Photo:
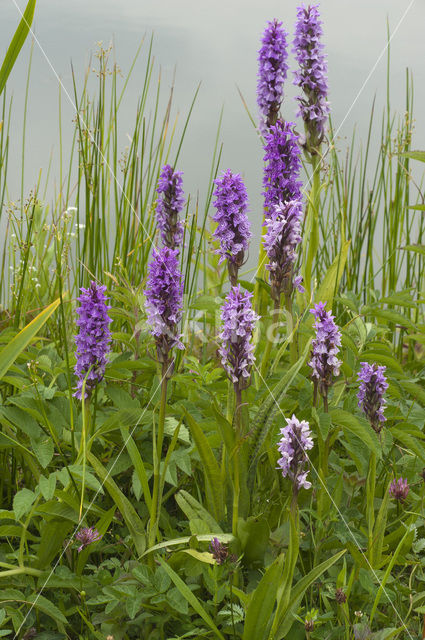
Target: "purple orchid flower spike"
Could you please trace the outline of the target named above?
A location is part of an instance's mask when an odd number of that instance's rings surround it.
[[[260,125],[260,130],[265,133],[267,128],[275,124],[278,116],[279,109],[283,99],[283,86],[287,76],[288,67],[287,60],[288,55],[287,48],[287,34],[283,28],[282,23],[276,20],[269,21],[262,37],[262,45],[259,51],[258,58],[259,67],[258,68],[257,101],[261,116]]]
[[[301,188],[302,184],[299,178],[299,174],[301,166],[300,151],[298,144],[298,137],[294,132],[292,123],[278,120],[275,125],[270,127],[270,131],[265,137],[264,156],[265,166],[263,178],[265,219],[271,217],[275,207],[293,200],[301,200]]]
[[[154,249],[152,260],[149,265],[147,284],[145,292],[146,300],[147,321],[150,326],[150,332],[155,337],[158,361],[163,364],[163,374],[170,378],[172,374],[171,368],[170,351],[175,346],[180,349],[184,348],[178,330],[178,326],[182,316],[183,294],[183,277],[179,269],[178,258],[178,249],[171,249],[167,247],[158,250]]]
[[[219,249],[215,251],[220,255],[220,263],[227,259],[229,276],[232,286],[236,286],[239,268],[244,264],[246,253],[248,249],[251,233],[250,224],[247,216],[248,200],[246,189],[240,174],[233,174],[229,169],[214,181],[216,187],[214,193],[216,198],[214,202],[217,212],[213,218],[218,225],[214,232],[214,237],[220,241]]]
[[[75,338],[77,360],[74,371],[78,378],[76,391],[73,395],[81,400],[84,385],[85,389],[85,398],[89,398],[95,387],[103,378],[110,348],[111,334],[109,325],[112,321],[108,314],[110,308],[107,304],[107,299],[105,295],[106,287],[92,281],[88,289],[81,288],[81,296],[77,298],[81,305],[76,311],[79,316],[77,323],[79,327],[79,333]]]
[[[264,237],[263,244],[268,257],[266,268],[269,272],[269,276],[271,288],[271,296],[278,306],[283,292],[286,298],[290,298],[296,287],[303,293],[304,289],[301,284],[302,278],[294,275],[294,268],[297,257],[297,249],[301,241],[301,222],[303,215],[303,209],[301,200],[294,200],[284,204],[276,205],[271,215],[267,220],[267,231]]]
[[[312,369],[312,375],[314,382],[314,402],[316,405],[317,395],[317,390],[323,398],[325,411],[328,409],[328,392],[333,383],[333,378],[338,376],[340,371],[340,367],[342,363],[337,357],[341,343],[341,335],[334,321],[334,317],[331,313],[326,311],[325,303],[319,302],[310,311],[315,317],[314,327],[316,331],[316,336],[312,344],[312,351],[311,358],[308,364]]]
[[[384,393],[389,386],[384,375],[386,368],[385,366],[379,366],[375,363],[371,364],[363,361],[358,377],[360,384],[357,396],[358,400],[358,405],[363,411],[376,433],[380,433],[386,420],[384,413],[386,402]]]
[[[169,165],[165,165],[162,169],[159,179],[157,189],[159,196],[156,207],[156,212],[157,224],[161,233],[161,238],[164,245],[171,249],[175,249],[181,246],[183,239],[183,223],[179,220],[179,216],[184,204],[184,195],[182,187],[182,172],[176,171]]]
[[[307,480],[308,470],[308,456],[306,452],[314,447],[308,422],[304,421],[300,421],[293,415],[291,419],[286,419],[287,425],[280,430],[281,438],[278,444],[278,449],[281,455],[277,467],[281,469],[283,477],[289,477],[292,482],[294,494],[295,498],[301,488],[310,489],[311,483]]]
[[[329,112],[329,104],[327,100],[328,87],[327,78],[327,67],[326,58],[323,52],[324,45],[320,41],[323,34],[318,5],[308,5],[307,7],[303,4],[298,8],[293,51],[300,68],[294,74],[294,84],[303,90],[303,96],[298,97],[299,111],[297,115],[302,117],[305,127],[306,137],[304,146],[310,154],[316,154],[326,132],[326,124]]]
[[[252,308],[251,300],[252,294],[248,292],[243,292],[239,285],[231,288],[222,307],[221,319],[222,323],[222,330],[219,336],[220,346],[218,350],[222,365],[237,391],[247,388],[250,383],[251,368],[256,359],[253,353],[254,348],[251,339],[258,316]]]

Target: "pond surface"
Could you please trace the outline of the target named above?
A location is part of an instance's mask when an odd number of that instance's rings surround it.
[[[58,173],[55,157],[58,147],[58,81],[40,48],[72,96],[70,61],[81,80],[98,40],[106,46],[113,40],[119,65],[126,74],[143,35],[154,32],[154,55],[163,72],[164,84],[170,85],[176,67],[175,105],[186,113],[198,82],[202,83],[180,160],[180,167],[184,172],[186,192],[202,193],[207,183],[220,108],[225,104],[221,139],[224,143],[221,167],[241,172],[245,178],[251,202],[251,216],[259,231],[261,215],[261,188],[262,154],[257,136],[247,116],[237,91],[238,85],[255,115],[256,60],[261,34],[267,20],[276,17],[282,20],[287,31],[293,32],[297,2],[285,0],[233,0],[212,2],[188,0],[74,0],[67,2],[56,0],[38,0],[34,28],[39,45],[35,43],[29,92],[29,109],[25,158],[25,191],[36,183],[41,167],[45,172],[53,149],[52,190],[46,198],[53,197],[54,181]],[[425,23],[425,3],[419,0],[355,0],[322,0],[321,7],[324,25],[324,41],[328,55],[330,95],[333,121],[340,137],[350,136],[355,124],[360,138],[365,138],[372,99],[377,96],[377,130],[385,101],[387,18],[390,32],[396,31],[391,42],[391,80],[393,108],[402,111],[405,103],[405,68],[412,69],[415,85],[415,111],[417,118],[414,148],[425,147],[425,89],[424,74],[425,46],[422,27]],[[23,103],[30,46],[27,42],[9,81],[8,90],[14,100],[8,185],[10,200],[18,200],[20,190]],[[0,41],[4,50],[20,19],[14,0],[1,0]],[[141,65],[131,81],[122,107],[121,122],[128,121],[130,132],[143,75]],[[65,149],[70,144],[73,128],[73,108],[64,97],[62,118]],[[296,107],[294,99],[295,91],[288,80],[283,114],[288,119],[293,119]],[[122,132],[122,149],[129,142]],[[343,149],[347,143],[343,138],[339,143]],[[26,2],[16,0],[23,10]]]

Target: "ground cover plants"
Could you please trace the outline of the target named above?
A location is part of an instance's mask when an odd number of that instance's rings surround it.
[[[160,84],[153,86],[152,40],[143,42],[145,77],[129,147],[121,154],[116,134],[122,93],[107,49],[98,51],[97,95],[90,95],[88,75],[81,88],[75,78],[75,136],[70,160],[59,164],[60,186],[49,209],[42,184],[17,202],[6,201],[9,101],[3,92],[3,124],[0,140],[2,216],[6,232],[1,256],[0,419],[0,636],[28,639],[158,639],[209,638],[255,640],[425,638],[424,547],[425,438],[423,224],[424,198],[409,165],[425,161],[425,153],[410,150],[413,124],[411,78],[406,76],[406,113],[397,119],[388,103],[382,119],[380,147],[374,170],[368,144],[357,158],[354,139],[344,164],[334,145],[319,5],[299,6],[294,31],[275,18],[265,26],[258,55],[258,113],[254,120],[263,159],[264,221],[259,253],[253,268],[247,261],[251,238],[249,198],[241,167],[221,168],[219,142],[213,152],[207,197],[204,204],[186,194],[179,158],[192,107],[180,132],[171,116],[171,101],[161,113]],[[284,101],[285,86],[293,80],[299,89],[298,112],[293,122],[283,117],[292,110]],[[293,47],[297,67],[289,70],[288,49]]]

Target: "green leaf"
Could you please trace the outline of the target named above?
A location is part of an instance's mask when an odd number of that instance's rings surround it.
[[[382,454],[382,448],[376,434],[366,419],[358,417],[350,412],[340,409],[331,409],[330,413],[333,425],[341,428],[346,429],[355,435],[366,444],[369,449],[375,452],[376,456],[380,459]]]
[[[152,500],[145,468],[140,452],[131,436],[127,427],[121,426],[120,429],[124,443],[134,466],[134,470],[140,483],[143,492],[145,503],[150,513]]]
[[[5,85],[15,63],[21,49],[28,35],[33,19],[36,4],[36,0],[29,0],[22,18],[14,35],[8,49],[0,70],[0,94],[3,92]]]
[[[35,607],[56,621],[66,625],[68,622],[66,618],[58,608],[58,607],[49,600],[43,596],[38,593],[34,593],[27,597],[27,602],[33,603]]]
[[[204,474],[209,485],[213,512],[215,520],[219,521],[223,518],[224,512],[224,493],[221,479],[221,475],[219,466],[213,452],[207,439],[201,428],[188,412],[185,409],[184,414],[202,462]]]
[[[48,306],[10,341],[0,352],[0,380],[2,379],[22,351],[26,348],[37,333],[44,325],[60,304],[60,299],[58,299]]]
[[[385,492],[376,520],[373,532],[373,543],[372,548],[370,551],[370,561],[373,568],[378,568],[381,566],[382,552],[386,525],[389,500],[390,495],[389,492],[389,484]]]
[[[145,526],[131,503],[121,491],[115,482],[105,468],[92,453],[88,453],[87,458],[96,473],[111,496],[124,519],[128,527],[136,548],[138,554],[141,555],[145,552],[146,545]]]
[[[48,466],[52,459],[54,454],[54,444],[52,439],[50,436],[46,436],[41,439],[32,439],[31,444],[37,459],[44,470]]]
[[[271,622],[271,617],[275,604],[277,592],[281,580],[283,568],[283,553],[267,568],[258,585],[251,595],[247,609],[242,640],[265,640],[268,634],[267,632]]]
[[[186,536],[169,540],[159,543],[148,549],[143,553],[141,557],[158,550],[174,546],[185,544],[189,544],[194,539],[198,542],[209,542],[215,537],[222,543],[228,544],[234,541],[234,538],[232,534],[224,534],[221,532],[213,533],[199,535],[199,534],[192,536]]]
[[[176,495],[176,501],[188,519],[188,520],[197,519],[202,520],[208,527],[207,531],[215,531],[222,532],[221,528],[216,521],[206,509],[194,498],[187,492],[182,490]]]
[[[417,383],[407,380],[400,380],[399,382],[402,387],[415,399],[420,401],[425,406],[425,389]]]
[[[270,530],[267,518],[255,516],[250,516],[245,520],[239,517],[237,529],[237,536],[240,541],[243,554],[244,554],[243,561],[247,564],[259,563],[264,564],[264,556],[266,552],[270,536]]]
[[[411,435],[405,431],[396,427],[391,427],[391,432],[394,438],[399,441],[402,445],[415,454],[425,463],[425,449],[423,445],[415,438]]]
[[[56,486],[56,477],[55,473],[51,473],[48,478],[44,476],[40,476],[39,483],[40,491],[42,495],[46,501],[50,500],[53,498]]]
[[[334,295],[336,294],[344,271],[347,259],[348,251],[350,244],[350,239],[342,246],[340,253],[336,257],[326,273],[321,284],[317,290],[315,296],[315,300],[327,303],[328,307],[332,307]]]
[[[362,315],[370,315],[379,319],[405,327],[411,328],[415,326],[414,325],[409,318],[402,314],[396,311],[392,310],[369,306],[364,306],[361,310]]]
[[[412,526],[409,526],[406,531],[403,537],[400,541],[395,551],[392,555],[383,577],[381,580],[379,588],[374,601],[370,616],[370,623],[372,623],[375,613],[381,598],[387,582],[392,570],[395,563],[402,549],[404,542],[408,535],[412,532],[413,528]]]
[[[25,488],[16,493],[13,499],[13,508],[15,515],[16,520],[18,521],[25,515],[30,511],[31,507],[34,502],[36,498],[36,494],[32,491],[26,488]]]
[[[309,354],[311,338],[307,343],[301,356],[298,360],[285,374],[272,390],[267,393],[254,418],[250,427],[251,435],[250,466],[251,475],[254,472],[257,459],[263,444],[272,425],[275,416],[279,408],[279,403],[290,387],[306,360]]]
[[[181,594],[187,601],[188,603],[204,621],[220,640],[225,640],[224,637],[218,629],[210,616],[204,608],[199,600],[173,569],[159,556],[158,560],[173,582]]]
[[[411,159],[417,160],[421,162],[425,162],[425,151],[415,150],[414,151],[404,152],[397,154],[401,156],[401,157],[405,157]]]
[[[275,640],[275,638],[284,638],[289,632],[295,619],[295,615],[307,589],[326,571],[346,553],[346,548],[315,567],[294,586],[291,591],[291,601],[287,609],[278,621],[278,630],[275,636],[270,636],[270,640]]]
[[[395,371],[402,374],[404,373],[402,368],[398,361],[393,357],[382,353],[366,351],[366,352],[361,353],[361,360],[370,363],[375,363],[386,366],[387,368]]]

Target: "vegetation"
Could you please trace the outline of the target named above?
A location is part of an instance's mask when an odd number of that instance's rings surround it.
[[[372,108],[367,144],[359,152],[354,137],[344,162],[335,146],[331,122],[325,138],[310,136],[303,148],[305,175],[300,240],[292,243],[296,257],[283,275],[266,268],[268,256],[263,244],[254,267],[217,250],[218,238],[213,208],[226,205],[228,191],[216,192],[220,165],[220,131],[212,155],[207,198],[202,204],[186,194],[181,214],[183,238],[177,250],[157,227],[158,185],[165,164],[176,169],[196,95],[182,124],[172,120],[171,96],[163,113],[161,82],[155,83],[151,41],[143,41],[129,74],[143,55],[145,76],[128,149],[118,146],[119,111],[129,76],[119,83],[115,67],[109,71],[109,51],[99,50],[96,95],[90,95],[88,73],[80,90],[74,80],[75,130],[71,157],[60,161],[58,191],[48,206],[49,180],[13,204],[6,196],[11,101],[3,94],[0,164],[1,223],[5,230],[1,251],[0,416],[0,636],[28,639],[158,639],[209,638],[253,640],[425,638],[424,546],[425,440],[424,197],[410,170],[421,168],[425,152],[412,151],[412,80],[406,76],[406,112],[399,118],[391,111],[390,96],[380,125],[381,141],[374,167],[371,148],[377,120]],[[94,302],[77,301],[81,288],[93,290],[106,284],[111,325],[103,318],[102,348],[109,351],[104,373],[99,359],[77,369],[81,384],[77,395],[75,333],[94,331]],[[153,261],[159,269],[171,258],[177,300],[181,282],[181,321],[161,315],[162,333],[152,335]],[[239,349],[252,345],[251,376],[231,378],[232,363],[222,366],[232,346],[223,325],[236,308],[252,309],[254,313],[242,317],[247,334]],[[289,431],[281,432],[292,415],[293,449],[300,445],[300,467],[286,468],[279,458],[288,450]],[[315,377],[321,344],[336,349],[339,364]],[[265,120],[261,145],[271,144],[279,107],[272,101],[273,118]],[[280,224],[282,211],[270,207],[265,218]],[[384,379],[378,391],[369,384],[377,370]],[[304,286],[294,291],[292,276],[301,273]],[[312,444],[296,429],[307,422]],[[327,332],[323,343],[317,329],[321,321]]]

